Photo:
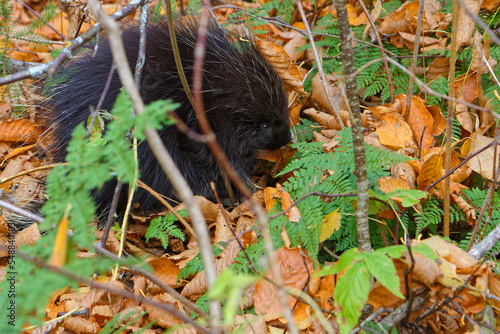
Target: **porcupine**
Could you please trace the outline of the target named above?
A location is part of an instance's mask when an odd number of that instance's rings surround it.
[[[263,56],[250,37],[240,33],[239,40],[231,42],[227,32],[214,20],[210,18],[203,71],[203,101],[206,115],[220,145],[234,168],[245,183],[250,184],[258,150],[275,150],[290,142],[289,116],[284,85],[279,76]],[[44,93],[48,96],[49,122],[56,139],[56,145],[52,148],[56,161],[63,161],[71,134],[77,124],[85,122],[90,114],[89,107],[97,105],[103,91],[113,60],[109,44],[106,39],[100,43],[95,57],[89,51],[79,55],[56,74],[57,86],[48,86]],[[175,64],[167,24],[162,22],[147,25],[146,56],[140,87],[140,92],[145,104],[162,99],[169,99],[181,104],[175,112],[190,129],[200,134],[196,115],[184,91]],[[168,126],[159,131],[162,140],[195,194],[213,199],[210,181],[215,182],[215,189],[220,197],[228,196],[221,172],[214,157],[206,144],[191,140],[174,126]],[[145,141],[138,145],[138,156],[141,180],[156,191],[170,198],[175,198],[174,190]],[[176,33],[181,60],[188,82],[192,82],[194,50],[198,29],[198,19],[182,19],[176,21]],[[131,68],[136,63],[139,41],[138,27],[126,28],[122,35],[127,57]],[[132,201],[140,203],[141,212],[159,211],[161,203],[143,189],[138,189]],[[98,211],[105,211],[111,203],[116,181],[106,183],[96,196]],[[111,110],[122,85],[115,72],[101,109]],[[122,191],[121,205],[122,211],[126,192]]]

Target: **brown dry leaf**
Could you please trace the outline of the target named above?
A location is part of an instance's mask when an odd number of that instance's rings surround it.
[[[63,327],[67,330],[79,334],[87,334],[98,333],[101,331],[101,327],[96,323],[86,319],[82,317],[68,317],[64,322]]]
[[[103,289],[92,288],[84,297],[81,302],[81,306],[85,308],[89,308],[93,307],[97,305],[109,305],[114,309],[115,314],[123,309],[124,302],[123,298]],[[108,287],[116,290],[123,291],[127,291],[126,286],[122,282],[114,280],[107,281],[109,282],[102,283],[101,287]]]
[[[421,241],[420,242],[429,246],[438,256],[443,258],[453,264],[459,269],[473,267],[477,265],[478,261],[466,252],[454,245],[444,240],[437,236],[432,237]]]
[[[353,6],[351,4],[347,4],[348,18],[350,25],[355,26],[365,25],[368,24],[368,20],[364,12],[360,10],[359,16],[357,9]]]
[[[439,57],[434,59],[428,67],[427,70],[427,75],[429,80],[431,81],[438,77],[447,77],[449,72],[450,60],[448,57]]]
[[[454,93],[456,98],[464,101],[468,103],[472,103],[479,95],[478,81],[476,73],[469,73],[468,75],[464,74],[457,78],[454,83]],[[470,115],[466,106],[457,102],[455,113],[457,119],[464,128],[471,133],[474,132],[475,124]]]
[[[21,147],[16,148],[10,152],[10,153],[5,156],[5,159],[9,159],[18,155],[22,154],[35,146],[35,144],[31,144],[33,145],[29,145]]]
[[[208,223],[215,222],[217,218],[219,213],[219,209],[218,205],[212,202],[201,196],[195,196],[194,198]],[[174,208],[177,212],[178,211],[182,209],[186,209],[185,204],[183,203],[178,205]],[[188,218],[185,219],[188,220]]]
[[[463,74],[457,78],[453,84],[454,93],[456,98],[464,101],[468,103],[472,103],[479,95],[479,92],[477,76],[475,72],[470,72],[467,74]]]
[[[174,288],[178,287],[177,280],[177,276],[178,278],[180,272],[180,268],[167,257],[159,257],[161,258],[153,259],[147,263],[152,267],[155,278],[156,276],[160,280],[165,284],[170,286],[170,287]]]
[[[380,33],[385,34],[391,35],[400,32],[415,32],[414,28],[416,27],[416,20],[418,16],[418,2],[408,2],[404,4],[399,8],[395,11],[386,16],[383,20],[380,26]]]
[[[307,304],[300,301],[295,305],[295,307],[293,310],[293,315],[295,322],[296,325],[299,329],[304,330],[310,327],[312,323],[312,310],[311,306]]]
[[[303,106],[302,104],[298,104],[290,109],[290,120],[292,125],[297,125],[300,121],[300,111],[301,111]]]
[[[268,329],[265,320],[260,317],[256,316],[252,314],[246,314],[242,315],[236,315],[233,324],[233,328],[235,333],[262,334],[268,333]]]
[[[418,146],[421,142],[421,147],[420,147],[422,151],[430,148],[433,138],[431,134],[433,128],[433,124],[434,120],[431,114],[425,105],[423,100],[417,96],[413,96],[411,100],[411,104],[408,122],[412,130],[414,138]],[[405,110],[406,106],[406,94],[400,94],[395,98],[401,102],[402,110]]]
[[[416,39],[416,36],[413,34],[399,31],[398,33],[401,37],[404,44],[409,50],[413,50]],[[422,39],[421,35],[419,39],[419,44],[423,47],[428,47],[432,45],[439,44],[439,40],[435,38],[429,37],[423,37]]]
[[[488,73],[489,71],[494,69],[497,63],[495,59],[491,57],[490,52],[490,37],[484,40],[482,36],[477,30],[474,35],[474,39],[472,47],[472,56],[473,58],[470,67],[470,71],[475,72],[482,74]]]
[[[490,10],[488,11],[494,12],[500,5],[500,0],[484,0],[481,7],[483,9]]]
[[[381,190],[385,193],[388,193],[395,190],[402,189],[410,189],[410,188],[407,182],[401,179],[394,178],[390,177],[383,177],[378,180],[379,188]],[[400,205],[402,204],[403,200],[399,197],[395,196],[391,196],[392,201],[393,200]],[[391,212],[392,214],[392,209]]]
[[[431,105],[427,105],[427,109],[430,113],[433,119],[433,125],[431,135],[434,136],[439,136],[446,128],[447,124],[446,120],[442,114],[441,110],[437,106]]]
[[[467,14],[462,6],[460,6],[458,14],[458,22],[461,22],[458,26],[456,48],[457,46],[457,51],[460,47],[471,44],[471,40],[475,27],[475,21]],[[469,10],[469,12],[472,12],[472,15],[477,16],[481,7],[483,0],[464,0],[463,3]]]
[[[301,219],[301,214],[297,206],[290,207],[292,206],[293,202],[289,193],[284,190],[282,186],[278,183],[276,186],[278,193],[279,198],[281,198],[282,206],[282,210],[284,211],[290,208],[291,207],[291,209],[285,214],[289,220],[289,221],[293,222],[297,222]]]
[[[314,273],[313,268],[313,264],[310,258],[303,255],[303,250],[299,248],[290,248],[282,247],[275,252],[278,263],[272,265],[277,265],[283,278],[284,287],[294,288],[299,290],[303,290],[308,280],[308,277]],[[277,319],[282,316],[282,307],[279,300],[280,296],[278,288],[263,279],[257,281],[255,288],[254,300],[255,312],[259,315],[264,315],[267,320]],[[287,305],[291,308],[295,305],[296,299],[287,295]],[[266,277],[272,281],[274,277],[270,269]]]
[[[469,225],[473,226],[476,222],[476,213],[475,209],[461,196],[453,193],[451,194],[450,195],[453,200],[457,205],[460,210],[464,212],[467,218]]]
[[[395,178],[399,178],[406,181],[409,187],[409,189],[415,189],[416,179],[416,174],[415,170],[411,164],[404,162],[391,167],[391,176]]]
[[[329,93],[333,98],[333,102],[336,106],[331,106],[328,100],[325,92],[322,85],[320,76],[317,74],[312,80],[311,84],[312,86],[311,100],[317,104],[319,108],[326,111],[329,115],[334,115],[334,109],[339,110],[339,112],[343,110],[349,110],[340,91],[337,87],[332,87],[332,84],[337,80],[331,75],[326,75],[327,84]],[[328,128],[340,130],[340,126],[336,124],[336,121]],[[348,122],[348,118],[345,119],[341,117],[345,124],[349,123]]]
[[[320,299],[320,307],[331,312],[334,308],[334,302],[333,297],[335,289],[336,281],[336,275],[328,275],[321,278],[319,292],[314,296]]]
[[[413,276],[414,280],[419,281],[423,283],[428,286],[434,285],[443,275],[443,274],[436,262],[414,251],[413,256],[415,261],[414,265]],[[411,263],[409,258],[407,255],[406,259],[408,263]]]
[[[477,155],[472,158],[466,162],[467,166],[471,168],[477,173],[486,178],[492,180],[493,176],[495,157],[495,147],[489,147],[489,148]],[[464,152],[463,151],[464,155],[468,155],[472,154],[491,143],[494,139],[478,134],[480,133],[474,133],[468,141],[468,150]],[[499,156],[497,156],[495,161],[499,161]]]
[[[21,245],[25,244],[28,246],[32,246],[41,238],[41,234],[38,228],[38,224],[32,224],[27,228],[18,233],[15,237],[15,245],[18,249]]]
[[[291,62],[296,62],[304,57],[304,50],[298,52],[297,49],[302,47],[307,44],[307,43],[304,37],[300,32],[293,30],[281,33],[278,35],[288,41],[283,45],[283,49],[290,58]]]
[[[65,264],[67,255],[68,243],[68,219],[66,213],[59,223],[57,230],[57,234],[55,239],[51,257],[49,264],[56,267],[61,268]]]
[[[165,328],[170,328],[177,325],[181,325],[184,323],[182,321],[170,313],[158,308],[152,306],[148,304],[145,304],[144,307],[148,312],[148,322],[154,320],[156,325]],[[170,306],[182,313],[184,313],[179,304],[174,298],[166,293],[165,293],[152,297],[153,301],[161,304],[165,304]]]
[[[319,111],[313,108],[310,108],[303,111],[304,114],[309,116],[310,117],[321,126],[327,129],[331,129],[340,130],[340,127],[336,121],[334,116],[331,115],[324,112]]]
[[[280,46],[271,42],[258,40],[256,43],[259,49],[267,60],[269,61],[278,74],[286,84],[300,94],[305,94],[299,72],[296,66],[292,64],[290,58],[285,50]]]
[[[383,115],[387,113],[397,112],[401,115],[400,109],[401,111],[401,103],[398,99],[394,104],[390,104],[380,105],[373,107],[368,107],[367,110],[369,110],[376,119],[382,119]]]
[[[395,150],[408,147],[416,147],[410,126],[400,117],[398,117],[391,113],[384,114],[382,119],[383,123],[377,127],[376,131],[382,144],[387,146]]]
[[[463,308],[465,312],[476,314],[480,313],[483,309],[485,305],[486,300],[483,294],[477,291],[472,290],[466,287],[467,288],[462,289],[459,295],[459,298],[455,299],[459,305]]]
[[[402,189],[409,189],[409,185],[404,180],[396,178],[390,177],[381,177],[378,181],[379,189],[385,193],[387,193],[386,194],[395,190]]]
[[[217,274],[228,267],[234,262],[234,258],[238,255],[241,250],[240,244],[237,240],[233,240],[225,247],[219,259],[215,260],[215,268]],[[203,270],[193,279],[188,283],[185,286],[181,293],[185,297],[191,297],[192,299],[196,299],[204,293],[205,293],[207,289],[205,271]],[[249,229],[255,224],[253,218],[251,219],[239,219],[234,233],[238,234]],[[252,231],[247,232],[241,238],[243,245],[246,246],[257,241],[256,234]]]
[[[433,155],[425,161],[421,168],[420,173],[417,179],[417,190],[424,190],[431,184],[437,180],[442,176],[442,169],[441,171],[443,160],[440,155]],[[438,191],[441,195],[444,193],[443,188],[443,182],[439,182],[435,187],[436,187]],[[432,192],[432,189],[428,190]]]
[[[36,143],[39,137],[44,131],[38,126],[26,119],[16,119],[18,120],[4,122],[0,124],[0,141],[24,142],[25,143]]]
[[[374,307],[374,311],[382,307],[391,308],[395,308],[400,304],[405,301],[392,293],[384,286],[378,281],[374,283],[374,284],[370,290],[368,298],[368,303]],[[404,270],[407,270],[409,268],[408,264],[403,261],[399,259],[392,259],[393,262],[396,269],[400,284],[400,290],[401,294],[405,295],[405,289],[406,283]],[[408,276],[408,279],[411,285],[412,277],[411,272]]]
[[[378,19],[382,10],[381,0],[376,0],[372,11],[370,14],[371,17],[374,22]],[[366,37],[367,33],[371,27],[367,24],[363,32],[363,41]]]
[[[135,321],[128,326],[142,327],[144,325],[144,321],[145,315],[138,317],[140,313],[144,312],[144,307],[140,306],[134,306],[125,309],[121,311],[117,314],[117,318],[116,322],[118,323],[122,323],[124,324],[135,319]]]
[[[323,223],[321,227],[320,240],[320,242],[322,242],[329,238],[333,233],[333,232],[338,230],[340,227],[342,217],[340,213],[338,213],[339,209],[340,208],[338,208],[331,212],[332,213],[327,214],[323,220]]]
[[[488,284],[488,286],[491,294],[496,297],[500,299],[500,280],[498,276],[494,274],[490,271],[488,271],[489,286]],[[500,301],[495,299],[489,299],[489,301],[494,307],[497,314],[497,316],[500,312]]]
[[[223,209],[219,208],[219,214],[217,219],[215,223],[215,232],[214,237],[212,242],[215,244],[222,242],[226,242],[233,237],[232,229],[230,225],[231,225],[231,221],[229,221],[228,212]]]
[[[278,199],[277,193],[278,195],[278,191],[276,188],[272,187],[268,187],[264,189],[265,199],[265,205],[266,211],[270,212],[277,202],[277,197]]]

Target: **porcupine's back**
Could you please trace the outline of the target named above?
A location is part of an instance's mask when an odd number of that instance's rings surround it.
[[[206,114],[218,141],[235,169],[249,185],[254,166],[256,151],[260,149],[274,150],[284,145],[290,140],[287,101],[282,81],[247,36],[240,36],[240,41],[230,42],[227,33],[212,19],[209,25],[204,67],[203,97]],[[89,52],[82,53],[64,67],[55,77],[57,85],[48,85],[46,91],[50,113],[49,121],[56,137],[55,156],[57,161],[63,161],[66,154],[66,148],[76,125],[86,121],[90,113],[89,106],[97,106],[105,85],[112,63],[112,56],[108,42],[103,40],[95,57]],[[166,23],[148,25],[145,62],[140,90],[146,104],[161,99],[170,99],[181,104],[176,112],[189,127],[199,133],[196,116],[186,96],[177,73]],[[163,141],[196,195],[213,198],[209,183],[213,180],[220,197],[227,194],[217,163],[206,145],[190,140],[172,125],[159,131]],[[174,198],[174,191],[146,143],[141,143],[138,148],[138,155],[142,181],[164,195]],[[198,23],[193,18],[176,21],[176,31],[180,54],[188,82],[192,83],[193,49],[196,42]],[[125,30],[122,35],[129,64],[135,66],[140,35],[136,26]],[[111,109],[122,85],[115,72],[101,109]],[[133,202],[139,202],[143,211],[151,211],[159,208],[159,202],[143,190],[138,190]],[[115,182],[108,182],[96,199],[100,210],[104,210],[111,202]]]

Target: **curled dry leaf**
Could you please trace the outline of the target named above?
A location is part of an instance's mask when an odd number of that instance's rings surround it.
[[[479,89],[478,85],[477,74],[475,72],[471,73],[462,75],[455,80],[454,85],[454,93],[456,98],[464,101],[468,103],[472,103],[479,95]],[[468,110],[468,107],[463,104],[457,103],[455,111],[455,115],[457,119],[464,128],[466,130],[472,133],[476,127],[474,122]],[[477,116],[473,118],[477,120]]]
[[[476,22],[466,13],[462,5],[461,5],[459,9],[458,16],[458,22],[461,22],[458,26],[456,48],[457,46],[457,50],[463,46],[471,44],[472,35],[475,29]],[[478,16],[482,1],[472,0],[464,0],[463,3],[473,15],[477,17]]]
[[[494,296],[498,298],[500,298],[500,279],[498,275],[496,275],[489,271],[488,274],[489,283],[489,287],[490,293]],[[492,299],[494,298],[490,299],[489,300],[489,301],[495,308],[497,314],[500,313],[500,302],[498,299]]]
[[[271,64],[283,81],[295,91],[301,94],[305,94],[302,81],[298,70],[296,66],[291,63],[290,58],[283,48],[279,46],[274,43],[266,41],[257,41],[256,43],[260,50],[264,56]]]
[[[108,305],[112,307],[115,314],[123,309],[124,302],[123,298],[103,289],[92,288],[86,295],[81,302],[81,306],[85,308],[90,308],[94,307],[98,305]],[[108,287],[117,290],[122,291],[126,291],[126,287],[122,282],[113,280],[102,284],[103,287]]]
[[[80,334],[87,334],[98,333],[101,331],[101,327],[96,323],[90,320],[88,320],[82,317],[70,317],[64,321],[63,327],[67,330],[74,333]]]
[[[341,129],[336,120],[334,116],[331,115],[324,112],[319,111],[313,108],[310,108],[303,111],[304,114],[310,117],[321,126],[327,129],[341,130],[339,129]]]
[[[474,35],[473,43],[472,48],[472,61],[470,67],[470,71],[479,73],[480,74],[484,74],[489,72],[494,69],[497,63],[495,59],[491,57],[490,52],[490,38],[484,40],[482,36],[477,30]]]
[[[319,292],[314,296],[320,299],[320,307],[331,312],[334,308],[334,302],[333,297],[335,289],[336,281],[336,275],[328,275],[321,278]]]
[[[272,265],[277,265],[282,275],[284,287],[294,288],[302,291],[308,281],[309,276],[313,274],[313,264],[310,258],[303,255],[303,251],[299,248],[290,248],[282,247],[275,252],[278,263]],[[282,306],[280,300],[279,289],[262,278],[256,282],[254,299],[255,311],[258,315],[264,315],[266,320],[279,319],[282,315]],[[295,305],[296,299],[287,295],[287,305],[291,308]],[[270,269],[266,276],[269,280],[274,281],[274,277]]]
[[[426,73],[427,71],[427,76],[430,81],[434,80],[434,79],[442,76],[443,77],[447,77],[449,72],[450,61],[449,58],[445,57],[439,57],[434,59],[428,67]]]
[[[166,312],[162,309],[157,308],[148,304],[145,304],[144,307],[148,313],[149,319],[145,321],[155,321],[155,324],[163,328],[171,328],[171,327],[184,324],[182,321],[170,313]],[[181,313],[185,313],[177,301],[167,293],[163,293],[152,298],[153,301],[159,303],[168,305],[172,307]]]
[[[403,180],[405,180],[409,187],[409,189],[415,189],[416,179],[416,173],[414,169],[411,164],[404,162],[399,164],[398,164],[391,167],[391,176],[395,178],[400,178]]]
[[[144,316],[145,315],[138,317],[140,313],[144,312],[144,308],[141,306],[133,306],[135,307],[130,307],[125,309],[118,313],[117,322],[118,323],[126,323],[132,320],[132,319],[136,319],[135,320],[134,322],[130,324],[130,326],[141,327],[143,326]]]
[[[252,314],[246,314],[242,315],[237,315],[234,320],[234,332],[241,333],[253,333],[257,334],[264,333],[268,333],[268,329],[265,320],[261,317],[256,316]]]
[[[278,196],[281,198],[282,206],[282,210],[286,210],[290,208],[291,207],[291,208],[286,214],[287,218],[292,222],[297,222],[301,219],[301,214],[296,205],[292,207],[293,201],[289,193],[285,191],[281,185],[282,184],[278,184],[277,183],[276,188],[278,192]]]
[[[473,226],[476,222],[476,213],[475,209],[461,196],[453,193],[452,192],[451,197],[453,200],[457,205],[462,212],[464,212],[467,218],[469,225]]]
[[[331,106],[329,102],[326,94],[323,88],[319,74],[317,74],[312,80],[312,87],[311,100],[318,105],[320,109],[324,110],[331,115],[334,115],[334,110],[338,110],[345,125],[349,123],[349,116],[346,117],[340,112],[344,110],[349,110],[348,106],[347,106],[343,95],[341,91],[338,87],[332,87],[332,84],[337,80],[331,75],[326,75],[327,84],[330,96],[332,96],[333,100],[334,106]],[[336,125],[328,128],[340,130],[340,126],[334,123]]]
[[[429,287],[435,284],[443,275],[441,270],[436,262],[418,253],[414,252],[413,255],[413,259],[415,260],[413,272],[413,279],[421,282]],[[407,255],[406,259],[408,263],[411,263],[411,259]]]
[[[481,8],[484,9],[488,10],[492,12],[494,12],[500,5],[500,1],[498,0],[485,0],[482,4]]]
[[[225,247],[220,257],[215,262],[215,268],[217,274],[234,263],[234,258],[238,255],[241,250],[241,246],[237,240],[232,240]],[[208,290],[207,289],[205,274],[205,271],[203,270],[185,286],[181,293],[184,296],[192,299],[196,299]],[[248,230],[252,224],[255,224],[253,218],[251,222],[247,219],[238,219],[238,222],[235,231],[237,235],[241,232]],[[245,247],[257,241],[254,231],[250,231],[244,234],[240,239]]]
[[[495,147],[489,147],[489,148],[467,161],[466,164],[476,172],[485,178],[492,180],[495,167],[494,162],[499,160],[498,154],[495,160]],[[480,149],[491,143],[494,139],[478,134],[480,133],[474,133],[471,137],[468,144],[468,151],[462,152],[466,155],[472,154],[476,152]]]
[[[0,124],[0,141],[19,142],[28,143],[32,144],[37,142],[39,136],[43,133],[43,129],[35,124],[26,119],[18,119],[16,120],[4,122]]]
[[[427,105],[427,109],[430,113],[433,119],[433,125],[431,135],[434,136],[438,136],[443,133],[443,132],[446,128],[447,124],[447,122],[442,113],[440,108],[436,106],[432,105]]]
[[[402,42],[409,50],[413,50],[416,39],[416,37],[414,34],[403,32],[399,31],[401,32],[398,32],[399,36],[401,36],[402,40]],[[419,46],[420,44],[422,48],[425,48],[434,45],[440,45],[438,39],[430,37],[420,37],[419,40]]]
[[[421,241],[420,242],[427,245],[439,256],[445,259],[456,266],[459,269],[467,268],[476,266],[479,262],[466,252],[454,245],[444,240],[437,236],[432,237]]]

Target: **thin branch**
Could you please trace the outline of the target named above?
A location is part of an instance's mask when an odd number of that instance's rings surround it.
[[[84,34],[69,42],[69,46],[63,49],[61,52],[53,61],[36,66],[24,71],[9,75],[0,78],[0,86],[30,78],[36,78],[46,73],[51,78],[59,68],[66,60],[71,58],[74,52],[98,34],[102,29],[101,23],[97,23],[86,32]],[[116,20],[120,20],[135,11],[143,0],[132,0],[129,4],[113,14],[110,17]]]
[[[194,196],[189,186],[170,155],[166,149],[157,131],[148,126],[145,130],[146,137],[149,145],[163,170],[178,193],[180,199],[184,202],[193,222],[198,238],[201,255],[205,270],[214,274],[208,283],[209,288],[215,280],[215,274],[214,259],[210,243],[210,239],[205,221],[200,209],[194,200]],[[124,50],[123,44],[117,24],[112,18],[105,15],[100,6],[97,0],[89,0],[88,5],[96,18],[108,30],[110,46],[120,79],[124,88],[130,96],[135,112],[140,115],[146,110],[138,89],[135,84]],[[206,276],[208,281],[208,273]]]

